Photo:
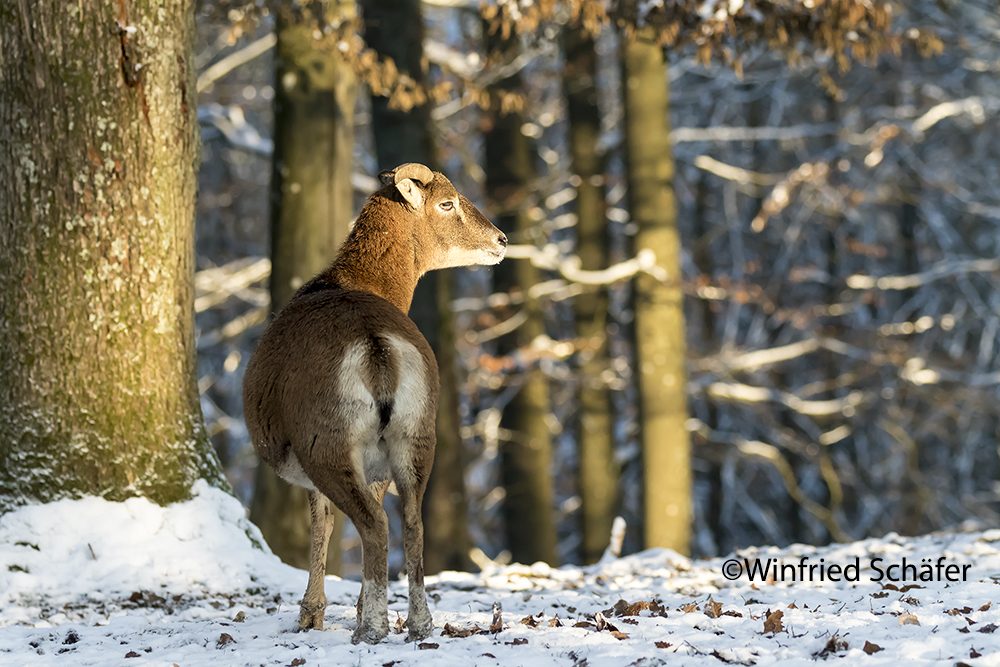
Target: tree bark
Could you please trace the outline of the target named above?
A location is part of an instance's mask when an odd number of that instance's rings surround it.
[[[193,224],[199,142],[193,66],[193,11],[190,1],[123,0],[119,2],[34,0],[0,5],[0,332],[0,512],[20,503],[91,494],[115,500],[139,494],[161,504],[185,499],[198,477],[226,487],[204,428],[197,387],[193,325]]]
[[[522,386],[503,411],[501,426],[513,433],[513,439],[500,442],[502,481],[505,489],[504,514],[507,543],[514,561],[525,563],[541,561],[556,565],[556,535],[553,512],[554,492],[550,467],[552,455],[551,434],[546,420],[549,413],[548,380],[538,367],[525,369],[520,379]],[[524,93],[520,77],[515,75],[490,86],[491,104],[483,113],[485,147],[486,195],[498,227],[512,237],[512,242],[523,243],[529,241],[532,224],[524,206],[534,174],[534,150],[528,138],[521,131],[523,118],[520,112],[501,113],[498,97],[503,93]],[[527,321],[515,332],[498,340],[498,354],[509,354],[519,347],[527,346],[538,336],[546,333],[541,303],[529,298],[523,305],[527,312]],[[525,260],[507,260],[494,269],[495,289],[499,291],[520,290],[524,292],[539,281],[539,271]],[[497,35],[486,37],[487,44],[507,62],[513,57],[516,47],[516,38],[503,43]]]
[[[451,270],[430,272],[418,283],[409,314],[434,350],[439,367],[441,386],[438,408],[435,460],[424,501],[424,569],[428,575],[444,570],[469,570],[472,566],[470,557],[471,539],[468,530],[468,507],[464,479],[464,446],[460,433],[459,398],[454,314],[451,308],[454,274]],[[423,57],[423,25],[419,0],[364,0],[363,7],[366,42],[383,58],[392,58],[398,70],[422,83],[426,78],[421,65]],[[418,106],[408,111],[390,108],[388,97],[372,95],[373,130],[379,169],[390,169],[407,162],[419,162],[438,169],[428,105]]]
[[[354,70],[335,53],[317,47],[313,32],[323,25],[337,25],[356,16],[353,1],[333,0],[311,4],[306,9],[285,1],[278,8],[275,83],[275,148],[271,187],[271,229],[272,269],[270,286],[273,312],[281,309],[302,284],[328,267],[349,230],[353,217],[353,192],[350,180],[353,162],[354,114],[357,85]],[[282,481],[268,466],[260,465],[250,515],[277,556],[290,565],[307,569],[310,549],[310,519],[307,490]],[[326,571],[339,574],[342,560],[339,545],[345,519],[338,509]]]
[[[644,476],[644,526],[646,547],[668,547],[684,554],[689,551],[691,512],[690,440],[685,424],[688,417],[685,366],[686,345],[680,269],[680,239],[676,224],[677,210],[673,188],[674,164],[669,137],[669,102],[667,72],[663,49],[652,30],[639,28],[633,38],[622,37],[622,51],[628,197],[632,219],[639,225],[635,240],[635,251],[651,250],[668,278],[666,282],[644,273],[634,281],[633,300],[640,397],[640,422]]]
[[[581,557],[584,563],[593,563],[600,559],[608,545],[613,521],[617,512],[617,489],[618,471],[614,459],[614,438],[609,389],[602,375],[610,366],[606,330],[608,311],[608,290],[602,288],[576,296],[573,302],[577,337],[590,342],[587,348],[580,356],[578,447],[579,466],[578,489],[581,500]],[[607,269],[609,240],[606,216],[603,160],[596,150],[601,127],[597,98],[597,57],[593,37],[580,27],[567,27],[564,32],[565,65],[563,82],[567,103],[571,168],[576,190],[577,251],[583,270]]]

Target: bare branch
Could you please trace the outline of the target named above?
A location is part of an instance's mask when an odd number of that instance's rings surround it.
[[[195,302],[195,312],[202,312],[224,301],[233,295],[242,292],[251,285],[268,278],[272,265],[268,258],[246,258],[223,266],[197,272],[195,278],[196,297]],[[266,291],[261,299],[256,293],[250,300],[261,306],[268,306],[269,300]]]
[[[742,454],[763,459],[772,464],[781,477],[790,497],[804,509],[821,521],[835,540],[842,542],[849,541],[849,537],[840,527],[832,511],[807,497],[802,491],[798,484],[793,470],[779,450],[774,446],[760,441],[748,440],[738,435],[721,433],[712,429],[698,419],[689,419],[687,425],[689,430],[710,441],[734,445]]]
[[[196,345],[198,350],[204,350],[225,340],[237,337],[245,331],[266,321],[270,307],[258,307],[247,312],[231,321],[222,327],[208,332],[199,336]]]
[[[269,33],[244,47],[228,55],[207,68],[198,76],[197,89],[199,93],[207,89],[216,81],[234,69],[265,53],[276,45],[277,37],[275,33]]]
[[[734,181],[741,184],[750,184],[763,186],[776,185],[786,178],[788,174],[764,174],[747,170],[723,163],[705,155],[700,155],[695,158],[694,163],[697,167],[710,172],[724,179]]]

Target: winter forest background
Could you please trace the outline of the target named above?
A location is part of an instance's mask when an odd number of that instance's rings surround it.
[[[672,2],[614,3],[605,23],[603,2],[481,4],[462,0],[284,3],[202,0],[195,3],[195,94],[202,141],[194,238],[197,380],[207,432],[230,483],[277,554],[300,567],[308,556],[305,498],[260,472],[241,417],[242,372],[271,312],[293,292],[295,273],[322,269],[383,170],[413,160],[437,166],[511,238],[514,249],[496,269],[458,269],[424,279],[411,311],[453,379],[444,386],[435,477],[426,501],[428,570],[467,569],[494,560],[593,563],[607,545],[616,514],[627,522],[623,552],[661,545],[713,557],[751,544],[822,544],[888,533],[921,534],[966,521],[998,527],[1000,306],[1000,124],[1000,19],[995,2],[948,0],[891,3],[891,22],[853,2]],[[347,525],[330,557],[345,575],[357,575],[361,545]],[[398,520],[390,514],[390,568],[401,567]],[[7,442],[4,481],[24,458]],[[9,436],[18,420],[6,406],[0,432]],[[653,420],[652,401],[662,401],[672,418]],[[650,364],[663,369],[653,385],[639,378]],[[4,313],[18,310],[6,277]],[[638,155],[654,164],[652,176],[634,161]],[[122,31],[122,68],[131,54]],[[676,43],[655,43],[673,29]],[[662,498],[672,512],[650,510]],[[155,80],[140,84],[152,99]]]

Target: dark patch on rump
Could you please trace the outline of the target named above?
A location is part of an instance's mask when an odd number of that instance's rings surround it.
[[[368,339],[368,376],[365,380],[378,408],[380,422],[379,429],[380,433],[387,427],[391,419],[393,408],[395,392],[399,379],[400,370],[398,361],[392,351],[388,340],[379,334],[369,334]]]

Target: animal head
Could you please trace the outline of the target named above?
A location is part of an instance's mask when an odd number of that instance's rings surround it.
[[[408,163],[378,175],[386,190],[394,190],[402,199],[402,203],[418,215],[419,227],[415,229],[426,257],[426,270],[473,265],[495,265],[506,256],[507,237],[485,217],[467,198],[460,194],[444,175],[418,163]]]

